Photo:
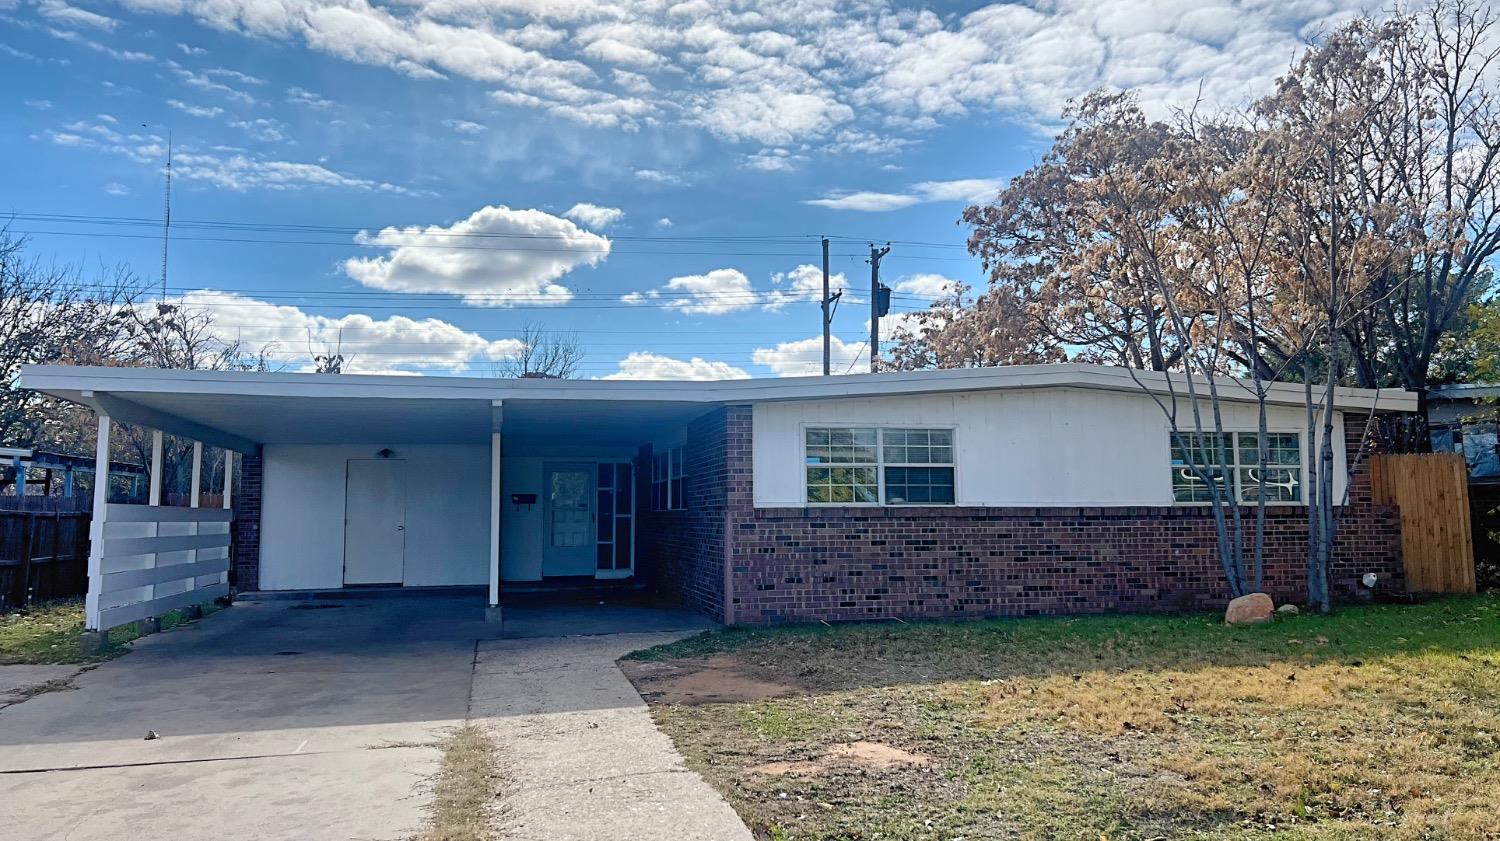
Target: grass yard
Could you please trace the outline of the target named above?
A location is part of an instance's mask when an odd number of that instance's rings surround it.
[[[1161,839],[1194,838],[1379,839],[1500,839],[1500,595],[1444,599],[1423,605],[1348,607],[1333,616],[1280,617],[1273,625],[1231,628],[1208,616],[1062,618],[717,631],[632,655],[622,663],[690,764],[725,795],[760,837],[772,839]]]
[[[129,651],[125,644],[139,637],[133,624],[111,630],[109,647],[96,652],[85,652],[80,645],[84,632],[84,605],[82,600],[62,600],[32,606],[28,608],[0,615],[0,665],[31,664],[77,664],[101,662]],[[167,630],[185,621],[185,613],[173,610],[162,617],[162,629]],[[202,607],[205,616],[220,609],[216,605],[207,604]]]

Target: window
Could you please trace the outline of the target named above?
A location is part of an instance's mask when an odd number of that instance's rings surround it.
[[[953,431],[949,429],[810,427],[805,430],[806,502],[814,504],[861,504],[866,505],[955,504]]]
[[[671,510],[681,510],[685,508],[685,463],[683,446],[653,452],[652,464],[651,511]]]
[[[1254,503],[1258,500],[1259,488],[1264,485],[1266,502],[1300,502],[1302,469],[1300,437],[1297,433],[1266,433],[1267,460],[1261,465],[1258,458],[1257,432],[1233,432],[1220,435],[1213,433],[1185,433],[1171,439],[1171,466],[1174,501],[1180,503],[1203,503],[1213,501],[1210,481],[1221,488],[1225,487],[1224,464],[1228,466],[1233,485],[1228,491],[1244,503]]]

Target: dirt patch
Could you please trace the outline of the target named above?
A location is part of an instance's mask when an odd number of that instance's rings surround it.
[[[748,672],[744,664],[732,656],[723,654],[705,658],[690,658],[668,661],[643,661],[623,660],[617,664],[647,702],[654,704],[672,704],[693,705],[744,702],[791,696],[802,691],[797,687],[765,679]]]
[[[815,776],[824,774],[836,765],[849,765],[875,770],[884,770],[905,766],[927,766],[931,761],[929,757],[884,744],[868,741],[833,744],[823,756],[816,759],[790,762],[774,762],[751,768],[752,772],[769,776]]]

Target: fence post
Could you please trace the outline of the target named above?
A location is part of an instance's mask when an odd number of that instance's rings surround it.
[[[20,606],[30,603],[30,583],[33,549],[34,515],[22,512],[21,525],[20,554],[15,578],[12,585],[13,589],[11,603]]]
[[[62,512],[54,512],[53,519],[52,537],[50,547],[50,560],[48,578],[48,592],[50,597],[56,597],[58,590],[58,571],[61,565],[60,552],[60,536],[62,520]]]

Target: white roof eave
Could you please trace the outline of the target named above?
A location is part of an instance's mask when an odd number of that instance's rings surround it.
[[[22,366],[20,385],[69,399],[86,390],[121,394],[180,393],[282,397],[502,400],[510,399],[659,401],[714,404],[910,395],[982,390],[1066,387],[1168,395],[1187,396],[1186,375],[1143,371],[1083,363],[936,370],[839,376],[700,381],[511,380],[490,378],[428,377],[177,370],[67,366]],[[1335,389],[1335,407],[1343,410],[1416,411],[1416,394],[1399,389]],[[1305,394],[1300,383],[1267,383],[1268,403],[1302,406]],[[1228,378],[1215,379],[1222,399],[1246,402],[1254,400],[1251,382]],[[1206,379],[1195,378],[1200,400],[1208,396]],[[1315,400],[1322,387],[1314,386]]]

